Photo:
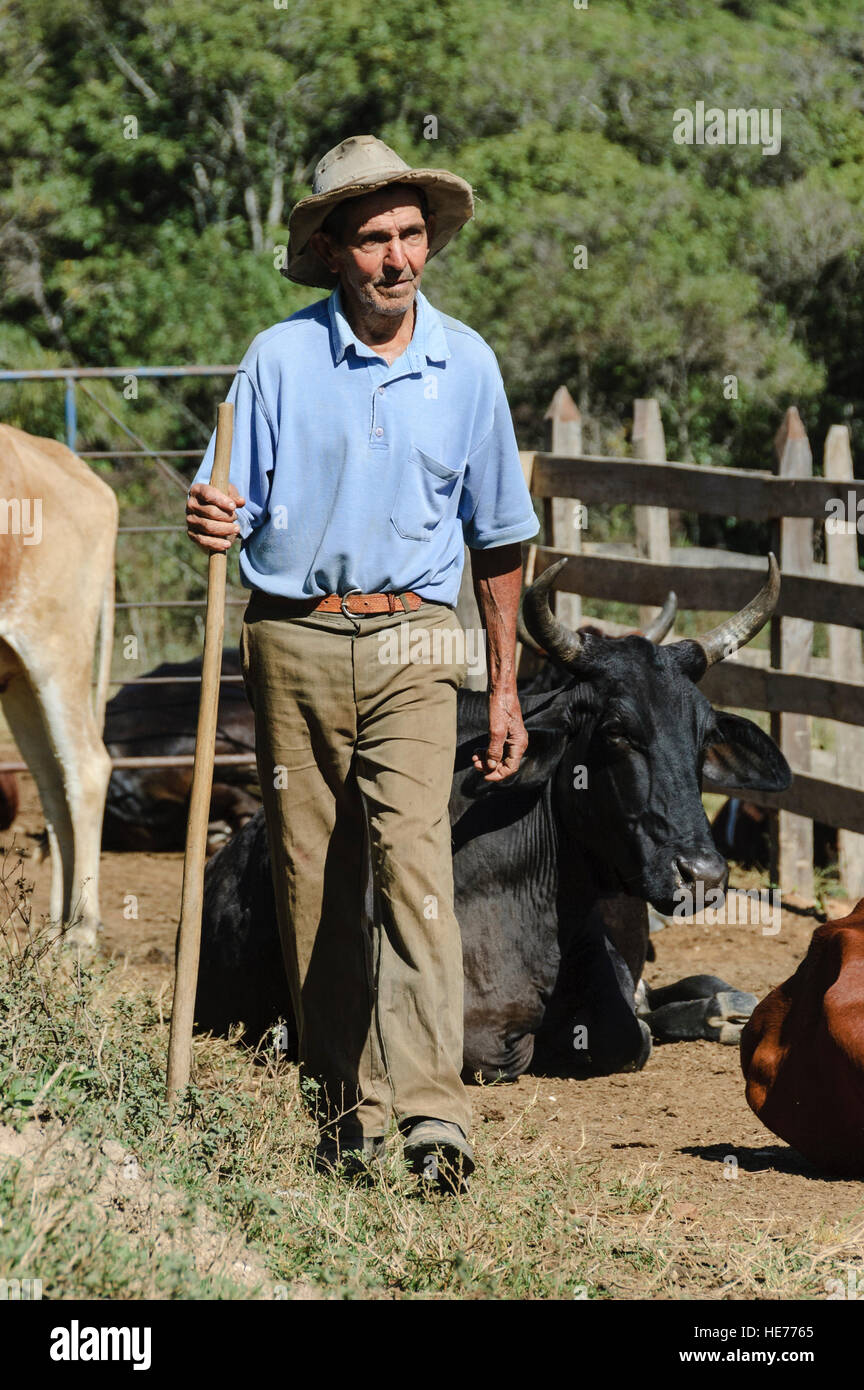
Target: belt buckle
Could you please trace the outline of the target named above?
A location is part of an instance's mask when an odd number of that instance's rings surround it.
[[[345,608],[345,601],[348,596],[353,593],[363,593],[362,589],[358,587],[354,587],[345,592],[341,597],[340,606],[342,612],[345,617],[349,618],[357,615],[353,615]]]

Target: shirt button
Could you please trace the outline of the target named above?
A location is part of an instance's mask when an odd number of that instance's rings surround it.
[[[384,389],[383,387],[379,387],[378,389],[377,387],[377,392],[380,396],[384,394]]]
[[[384,432],[383,428],[379,426],[375,430],[375,435],[380,438]]]

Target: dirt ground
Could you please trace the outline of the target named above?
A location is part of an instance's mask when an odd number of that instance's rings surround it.
[[[509,1129],[517,1146],[541,1143],[573,1154],[607,1180],[612,1174],[670,1182],[684,1223],[696,1221],[706,1234],[757,1229],[788,1236],[825,1225],[826,1239],[837,1221],[864,1222],[864,1183],[825,1179],[766,1130],[746,1106],[737,1048],[694,1041],[657,1047],[643,1072],[589,1080],[527,1075],[517,1083],[471,1088],[478,1155],[482,1157],[484,1131],[497,1138]],[[169,990],[182,877],[182,854],[105,853],[102,860],[101,898],[105,953],[121,959],[135,980],[156,990]],[[759,925],[720,926],[677,924],[653,935],[657,958],[648,968],[649,984],[663,984],[693,973],[714,973],[760,997],[792,972],[804,954],[818,919],[793,903],[784,906],[780,933],[766,936]],[[1,846],[34,846],[29,836],[44,823],[32,779],[21,775],[22,806],[14,827],[0,835]],[[29,863],[27,878],[35,882],[33,904],[35,921],[47,910],[50,868],[47,858],[40,866]],[[852,906],[839,900],[827,900],[830,917],[843,916]],[[734,1182],[723,1175],[738,1172]]]

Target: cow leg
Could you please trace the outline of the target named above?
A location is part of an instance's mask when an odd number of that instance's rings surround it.
[[[592,1070],[607,1074],[623,1071],[640,1070],[646,1063],[652,1051],[651,1033],[647,1025],[636,1015],[633,979],[625,959],[610,939],[604,937],[605,962],[598,951],[593,976],[583,995],[590,1003],[581,1007],[586,1029],[585,1037]],[[579,1017],[574,1015],[573,1044],[575,1054]]]
[[[648,1008],[652,1010],[660,1009],[668,1004],[710,999],[715,994],[732,990],[735,988],[719,977],[707,974],[701,974],[687,977],[665,986],[657,987],[645,986]]]
[[[209,857],[215,853],[250,820],[261,804],[242,789],[226,784],[218,783],[212,788],[207,840],[207,853]]]
[[[47,823],[52,857],[51,917],[55,927],[71,922],[69,939],[83,946],[94,946],[99,926],[98,885],[101,824],[105,793],[110,775],[110,757],[93,729],[89,686],[77,696],[73,684],[61,690],[50,675],[23,669],[9,682],[3,694],[4,713],[21,752],[36,781]]]
[[[472,1025],[470,1018],[466,1018],[462,1078],[467,1084],[479,1080],[488,1083],[499,1081],[514,1081],[528,1070],[534,1054],[535,1038],[532,1032],[514,1032],[512,1027],[503,1027],[498,1031],[485,1027],[477,1032]]]
[[[644,986],[644,999],[638,1012],[651,1029],[653,1037],[660,1042],[703,1039],[727,1045],[738,1045],[743,1028],[758,1003],[755,995],[737,990],[718,977],[707,975],[689,976],[671,985],[655,989]]]
[[[64,850],[72,850],[72,829],[57,764],[51,752],[48,737],[37,700],[24,672],[20,669],[7,683],[2,694],[3,712],[22,757],[35,780],[45,818],[51,865],[51,881],[49,910],[52,926],[57,933],[63,920],[64,883],[72,868],[71,853],[64,854]]]
[[[651,1034],[645,1022],[636,1015],[633,980],[622,954],[600,931],[570,949],[560,971],[543,1029],[537,1040],[537,1055],[546,1065],[565,1066],[570,1071],[594,1074],[605,1074],[642,1069],[651,1054]]]
[[[102,819],[111,766],[110,756],[93,728],[89,703],[86,707],[86,721],[91,737],[78,743],[71,725],[63,724],[64,734],[68,729],[71,735],[62,751],[65,790],[73,829],[73,874],[68,886],[64,881],[64,922],[75,920],[69,939],[86,946],[95,946],[98,932],[102,929],[98,897],[100,864]]]
[[[597,900],[591,910],[590,921],[601,923],[603,930],[627,965],[634,986],[641,978],[649,951],[650,936],[647,904],[642,900],[626,895],[611,895]]]
[[[210,822],[224,822],[229,828],[229,834],[237,833],[255,814],[262,803],[241,788],[225,783],[217,782],[213,787],[211,795]]]

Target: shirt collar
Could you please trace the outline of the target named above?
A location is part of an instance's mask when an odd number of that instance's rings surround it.
[[[400,361],[404,361],[411,372],[421,372],[426,361],[443,361],[451,356],[441,316],[419,289],[416,293],[417,312],[413,336]],[[373,348],[358,339],[351,328],[343,309],[341,286],[337,285],[327,301],[332,345],[335,362],[340,364],[350,346],[358,357],[377,359],[378,355]]]

